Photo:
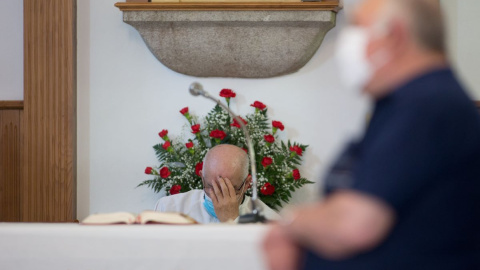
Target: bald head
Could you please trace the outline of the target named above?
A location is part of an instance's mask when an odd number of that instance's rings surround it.
[[[445,50],[444,29],[441,11],[437,0],[363,0],[352,14],[352,21],[353,25],[368,31],[368,39],[364,53],[368,62],[373,70],[373,74],[363,87],[363,92],[377,99],[388,94],[396,88],[415,77],[430,70],[445,67],[447,64]]]
[[[437,53],[445,53],[446,49],[445,40],[445,34],[443,18],[440,6],[438,0],[367,0],[362,2],[355,15],[353,20],[362,20],[361,24],[368,24],[370,25],[375,23],[380,24],[385,23],[392,19],[402,21],[405,23],[412,38],[418,45],[427,50],[433,51]]]
[[[248,157],[244,150],[234,145],[222,144],[223,145],[218,145],[210,149],[207,153],[204,159],[203,169],[202,173],[205,181],[210,181],[220,176],[228,178],[232,183],[236,187],[240,186],[245,179],[247,178],[248,174],[249,162]]]
[[[445,40],[445,35],[443,18],[439,2],[438,0],[388,0],[393,7],[393,10],[398,10],[398,14],[403,15],[407,20],[409,28],[419,45],[427,49],[441,53],[445,53],[446,49]]]

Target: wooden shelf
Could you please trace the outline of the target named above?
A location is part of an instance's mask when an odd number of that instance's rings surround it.
[[[228,10],[238,10],[242,11],[249,10],[279,10],[283,11],[290,10],[304,10],[327,11],[331,11],[338,12],[340,8],[338,0],[330,0],[332,1],[312,2],[185,2],[177,3],[179,2],[165,3],[131,3],[119,2],[114,5],[122,11],[153,11],[176,10],[196,10],[201,11],[210,10],[208,11],[217,10],[225,11]]]

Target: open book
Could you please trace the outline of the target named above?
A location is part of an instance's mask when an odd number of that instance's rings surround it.
[[[86,225],[98,225],[121,224],[170,224],[174,225],[193,224],[198,224],[198,222],[192,218],[184,214],[178,213],[157,212],[153,211],[145,211],[137,215],[131,213],[125,212],[120,212],[100,214],[94,214],[90,215],[81,222],[81,224]]]

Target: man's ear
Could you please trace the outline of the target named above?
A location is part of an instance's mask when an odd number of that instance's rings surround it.
[[[393,19],[390,24],[389,37],[389,42],[388,46],[390,46],[390,51],[398,57],[404,55],[404,51],[408,45],[409,40],[413,40],[414,39],[409,30],[407,23],[398,19]]]
[[[200,175],[203,186],[205,187],[205,184],[203,175],[203,171],[201,169],[199,172],[199,176]]]
[[[246,189],[248,190],[251,186],[252,180],[252,176],[249,174],[246,179],[245,186],[246,184]]]

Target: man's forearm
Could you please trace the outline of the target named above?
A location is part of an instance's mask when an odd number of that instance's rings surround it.
[[[348,246],[343,243],[344,241],[337,225],[338,223],[336,220],[335,214],[331,213],[328,205],[321,203],[297,212],[293,218],[292,222],[286,227],[288,235],[291,237],[302,246],[320,253],[324,256],[332,259],[341,258],[347,254]]]
[[[378,244],[382,240],[393,224],[393,212],[382,204],[365,196],[349,192],[336,194],[325,201],[308,207],[303,208],[293,214],[293,220],[285,228],[290,237],[301,245],[331,259],[341,259],[355,254],[361,251],[369,249]]]

